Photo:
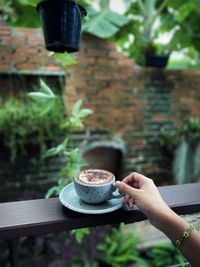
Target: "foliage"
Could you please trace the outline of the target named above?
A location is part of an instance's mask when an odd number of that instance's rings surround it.
[[[23,0],[23,3],[27,4],[28,6],[28,4],[34,6],[35,6],[42,0]],[[90,5],[92,2],[92,0],[80,0],[78,1],[74,0],[76,3],[84,5]]]
[[[180,134],[178,135],[184,137],[190,142],[195,142],[200,140],[200,119],[198,118],[190,118],[184,123],[178,132]]]
[[[79,229],[79,231],[75,230],[73,230],[70,232],[74,235],[76,240],[78,244],[81,244],[86,234],[87,235],[91,233],[91,232],[89,228],[81,228],[83,229]]]
[[[9,10],[3,10],[3,18],[7,25],[12,26],[30,27],[39,27],[40,25],[40,20],[36,10],[34,6],[29,5],[28,0],[11,0],[13,1],[8,1],[9,3]],[[8,2],[5,0],[0,0],[3,1]],[[2,5],[3,7],[3,2]]]
[[[64,267],[68,266],[71,267],[100,267],[99,262],[99,258],[103,257],[103,253],[96,249],[96,245],[99,243],[104,242],[105,237],[109,234],[111,230],[111,226],[103,226],[99,227],[93,227],[89,229],[90,234],[85,235],[81,243],[77,243],[75,239],[75,235],[68,231],[60,233],[44,235],[45,236],[31,237],[23,238],[20,242],[21,249],[19,253],[20,261],[20,267],[24,267],[27,266],[31,267],[35,266]],[[2,248],[1,243],[0,246]]]
[[[71,54],[65,53],[58,53],[52,52],[51,51],[50,56],[53,56],[55,60],[61,67],[65,68],[67,66],[71,65],[76,64],[76,61],[75,56],[74,58]]]
[[[112,36],[118,32],[120,28],[121,27],[127,23],[128,21],[126,17],[111,10],[110,11],[109,4],[109,0],[100,0],[99,2],[100,10],[96,10],[92,8],[88,8],[88,17],[86,17],[85,21],[83,24],[82,30],[87,33],[89,33],[98,37],[103,38],[108,38]]]
[[[4,156],[8,154],[12,162],[18,157],[22,156],[27,156],[31,147],[35,148],[38,152],[38,156],[42,157],[42,155],[47,148],[48,145],[55,145],[59,141],[59,137],[63,134],[63,130],[61,127],[64,121],[64,109],[62,101],[59,97],[55,99],[55,104],[49,112],[45,113],[43,108],[40,103],[33,102],[28,99],[22,94],[19,98],[13,97],[9,97],[7,100],[0,102],[0,134],[2,143],[1,146],[1,151]],[[43,116],[40,115],[42,110]]]
[[[3,21],[7,21],[9,18],[12,22],[13,20],[14,15],[15,17],[15,11],[13,7],[12,6],[12,1],[5,0],[1,0],[0,3],[0,19],[2,15],[2,17]]]
[[[142,266],[148,266],[146,261],[141,258],[137,249],[136,248],[137,243],[138,245],[139,240],[134,229],[132,228],[127,233],[124,224],[120,224],[119,228],[112,228],[112,230],[110,234],[105,237],[105,242],[97,245],[97,249],[98,249],[104,253],[104,257],[101,259],[104,264],[109,264],[114,267],[122,267],[127,265],[125,264],[138,263],[142,264]]]
[[[127,52],[129,56],[135,59],[138,63],[143,65],[145,61],[143,54],[147,53],[156,54],[169,53],[172,51],[179,51],[185,48],[190,48],[192,47],[198,50],[197,47],[199,43],[198,41],[199,36],[196,29],[200,19],[199,6],[196,0],[183,1],[177,0],[166,0],[162,1],[158,0],[154,0],[150,1],[146,0],[140,0],[138,1],[132,1],[126,13],[129,21],[119,32],[115,37],[122,49]],[[160,36],[167,33],[170,37],[168,42],[164,44]],[[197,38],[197,43],[194,39]]]
[[[79,99],[75,104],[72,109],[72,114],[64,119],[63,123],[62,123],[61,127],[65,132],[65,137],[63,141],[55,147],[53,147],[46,152],[45,157],[61,156],[66,163],[64,167],[60,171],[57,176],[57,184],[53,187],[49,189],[46,195],[47,198],[54,194],[58,195],[62,188],[69,183],[70,183],[74,175],[83,167],[87,165],[86,161],[82,159],[80,149],[76,148],[72,148],[71,139],[71,135],[73,130],[83,128],[84,124],[83,125],[83,120],[93,112],[89,109],[81,109],[83,101]],[[45,108],[42,112],[42,115],[48,114],[55,106],[57,97],[47,84],[41,81],[41,90],[37,92],[32,92],[28,95],[35,100],[39,104],[45,106]]]
[[[173,246],[172,244],[168,243],[164,243],[160,244],[151,249],[147,254],[150,260],[150,266],[152,267],[156,267],[171,266],[177,264],[179,264],[180,267],[186,266],[186,261],[185,259],[178,250],[178,249]],[[190,266],[188,265],[187,265],[188,267]]]
[[[2,13],[3,14],[3,18],[6,23],[11,26],[30,27],[39,27],[41,26],[40,19],[35,7],[40,1],[41,0],[14,0],[10,1],[4,0],[0,0],[0,14]],[[87,6],[89,5],[91,1],[89,0],[81,0],[76,2]]]
[[[189,182],[196,182],[200,180],[200,119],[196,118],[191,118],[186,121],[183,124],[178,130],[170,134],[164,136],[164,145],[170,150],[174,151],[173,168],[173,173],[175,182],[179,184]]]

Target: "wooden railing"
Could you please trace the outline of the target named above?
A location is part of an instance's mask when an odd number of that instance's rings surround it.
[[[58,198],[51,198],[49,199],[41,199],[15,202],[1,203],[0,206],[0,239],[7,239],[18,238],[24,236],[46,234],[52,232],[56,232],[85,227],[99,226],[101,225],[121,223],[121,222],[128,223],[132,223],[146,219],[144,215],[136,208],[130,211],[124,210],[123,208],[114,212],[101,215],[90,215],[74,212],[62,206]],[[165,201],[177,214],[188,214],[193,212],[200,211],[200,183],[195,183],[191,184],[177,185],[160,187],[158,188]]]

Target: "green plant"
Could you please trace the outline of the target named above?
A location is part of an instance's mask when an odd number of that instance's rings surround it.
[[[10,19],[12,22],[13,20],[13,18],[15,14],[15,10],[12,7],[12,2],[7,0],[1,0],[0,3],[0,18],[2,18],[4,22],[5,21],[6,21]]]
[[[65,186],[71,182],[73,177],[79,172],[82,167],[87,166],[87,162],[82,158],[81,152],[79,148],[73,148],[71,141],[72,134],[75,129],[79,129],[84,127],[84,119],[93,113],[90,109],[81,109],[83,102],[82,100],[78,100],[72,108],[70,116],[68,110],[68,116],[66,116],[62,122],[61,127],[65,133],[64,140],[56,146],[48,149],[44,155],[44,158],[49,157],[55,157],[60,156],[66,164],[59,172],[55,177],[57,181],[56,185],[50,188],[49,189],[46,194],[46,199],[53,195],[58,195],[63,188]],[[41,109],[40,116],[42,117],[49,114],[54,108],[57,104],[58,97],[42,79],[40,82],[40,91],[34,92],[29,93],[29,95],[35,102],[39,104]],[[83,229],[74,230],[71,232],[75,237],[77,243],[80,244],[85,236],[91,233],[88,227]],[[88,266],[86,259],[84,259],[84,267]],[[92,266],[96,267],[95,262]],[[64,108],[67,108],[66,104]],[[78,266],[78,263],[75,265]]]
[[[187,264],[185,259],[178,250],[178,249],[173,246],[172,244],[168,243],[164,243],[160,244],[151,249],[147,254],[149,258],[151,267],[164,267],[171,266],[177,264],[181,267],[188,266],[188,267],[191,266]]]
[[[127,264],[138,263],[142,264],[142,266],[148,266],[147,262],[143,259],[141,257],[136,247],[139,241],[134,228],[129,229],[131,230],[126,230],[124,224],[120,224],[119,228],[112,228],[112,230],[110,234],[106,236],[105,241],[105,242],[97,245],[97,249],[98,249],[103,252],[104,255],[101,260],[103,263],[113,267],[120,267],[127,266]]]
[[[52,52],[48,55],[51,56],[52,56],[59,65],[63,68],[65,68],[67,66],[71,65],[76,64],[76,61],[75,56],[74,58],[71,54],[65,53],[58,53]]]
[[[55,101],[56,105],[54,105],[49,113],[43,114],[43,116],[40,116],[41,110],[41,105],[26,98],[25,95],[20,95],[18,98],[14,97],[10,97],[4,101],[0,102],[0,135],[2,144],[1,145],[1,154],[10,158],[13,163],[17,157],[21,157],[31,155],[31,149],[36,149],[36,155],[41,158],[45,150],[47,150],[48,145],[55,145],[59,140],[63,133],[63,130],[60,125],[62,125],[64,121],[64,108],[62,100],[58,97]]]
[[[190,182],[195,182],[199,181],[200,173],[200,118],[190,118],[182,124],[180,128],[172,133],[164,136],[164,144],[169,150],[174,151],[173,156],[173,174],[175,182],[179,184]]]
[[[72,109],[71,115],[65,118],[61,126],[61,128],[65,131],[65,135],[64,139],[61,143],[56,146],[51,148],[45,153],[44,157],[48,157],[61,156],[66,163],[64,167],[60,171],[57,176],[57,184],[48,190],[46,196],[47,198],[54,194],[58,195],[62,188],[66,185],[71,182],[74,175],[83,167],[87,165],[87,163],[82,157],[81,152],[79,148],[73,148],[71,141],[71,136],[74,129],[78,129],[83,128],[84,124],[84,119],[93,112],[89,109],[81,109],[83,101],[79,99],[75,104]],[[56,104],[57,95],[55,95],[48,85],[41,81],[41,87],[39,92],[32,92],[28,95],[36,101],[36,102],[40,104],[41,108],[41,116],[49,113],[53,109]]]
[[[198,4],[196,0],[183,1],[179,0],[166,0],[162,1],[158,0],[139,0],[137,1],[131,1],[126,13],[129,21],[126,25],[122,27],[120,31],[116,34],[115,39],[123,50],[127,52],[129,56],[135,59],[138,64],[143,65],[145,64],[145,54],[167,54],[173,51],[179,51],[184,49],[188,49],[195,46],[194,37],[198,38],[196,31],[196,27],[197,23],[200,19],[199,8]],[[168,34],[168,41],[164,43],[162,38],[163,34]]]
[[[15,0],[9,1],[5,0],[1,0],[0,5],[0,14],[2,14],[3,19],[7,25],[11,26],[30,27],[40,27],[41,23],[40,24],[40,19],[35,8],[36,6],[40,1],[41,0]],[[77,2],[84,5],[89,5],[91,1],[87,0],[78,0],[80,1],[75,1]]]
[[[87,235],[91,233],[90,228],[81,228],[83,229],[79,229],[79,231],[75,230],[73,230],[72,229],[71,234],[74,235],[77,242],[77,243],[81,244],[85,235]]]
[[[118,32],[120,28],[128,22],[127,18],[124,16],[116,12],[112,11],[109,7],[109,0],[99,0],[98,2],[100,9],[101,10],[97,10],[95,9],[90,7],[86,10],[88,10],[88,17],[86,17],[85,21],[82,28],[83,32],[89,33],[98,37],[103,38],[108,38],[112,36]]]

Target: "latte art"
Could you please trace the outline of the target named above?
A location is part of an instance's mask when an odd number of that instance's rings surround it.
[[[108,183],[112,181],[114,177],[115,176],[111,173],[107,171],[98,169],[87,169],[89,170],[84,170],[78,174],[80,175],[77,176],[77,180],[81,182],[81,183],[95,185]]]

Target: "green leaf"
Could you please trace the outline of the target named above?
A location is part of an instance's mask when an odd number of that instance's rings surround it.
[[[37,101],[43,102],[51,100],[55,97],[41,92],[32,92],[27,94],[33,99]]]
[[[92,114],[94,112],[90,109],[83,109],[78,113],[78,117],[81,118],[81,119],[86,117]]]
[[[66,138],[63,143],[60,144],[56,147],[50,149],[46,151],[44,158],[45,156],[45,158],[48,157],[54,156],[59,154],[64,151],[65,151],[68,141],[68,139]]]
[[[45,196],[45,198],[49,198],[51,196],[55,194],[57,194],[58,190],[58,187],[56,186],[52,187],[47,191],[47,192]]]
[[[52,110],[56,102],[57,97],[46,83],[42,80],[40,80],[40,90],[42,91],[36,92],[30,92],[28,95],[34,100],[39,103],[43,104],[42,108],[41,106],[41,111],[40,116],[43,116],[51,110]]]
[[[35,7],[40,1],[38,0],[18,0],[19,3],[26,6],[26,5],[30,5]]]
[[[62,53],[53,53],[53,56],[58,63],[59,64],[63,67],[65,67],[69,65],[75,64],[77,63],[75,58],[70,54],[64,53],[60,54]]]
[[[38,0],[26,0],[30,3],[29,4],[35,7],[40,1]]]
[[[97,247],[98,250],[105,251],[107,250],[107,246],[104,244],[98,244]]]
[[[101,9],[109,8],[109,0],[100,0],[100,5]]]
[[[75,237],[76,241],[80,244],[81,244],[83,240],[86,235],[90,234],[90,229],[88,228],[83,228],[81,229],[76,229],[71,231],[71,232]]]
[[[74,105],[72,109],[72,114],[74,117],[78,117],[79,111],[81,106],[83,102],[81,98],[80,100],[77,101]]]
[[[116,249],[117,249],[118,245],[116,242],[112,241],[111,245],[108,249],[107,253],[109,254],[113,254]]]
[[[52,110],[53,110],[56,103],[56,102],[54,98],[52,99],[50,101],[50,98],[47,104],[45,105],[43,111],[38,115],[42,116],[46,115],[48,113]]]
[[[175,14],[178,21],[179,22],[183,22],[188,16],[195,8],[196,4],[194,1],[195,0],[187,0],[184,4],[180,5],[180,7],[176,10]]]
[[[62,144],[57,147],[49,149],[45,154],[45,157],[49,157],[57,155],[64,150],[64,148]]]
[[[83,128],[83,124],[81,120],[80,119],[75,117],[72,117],[67,120],[66,121],[63,125],[63,128],[74,129],[79,128]]]
[[[41,79],[40,80],[40,85],[43,92],[47,95],[52,96],[50,97],[55,97],[55,95],[48,85]]]
[[[90,19],[84,23],[82,28],[84,32],[86,32],[94,35],[101,38],[108,38],[112,36],[124,25],[128,22],[128,19],[124,16],[105,8],[99,12],[90,17]]]

